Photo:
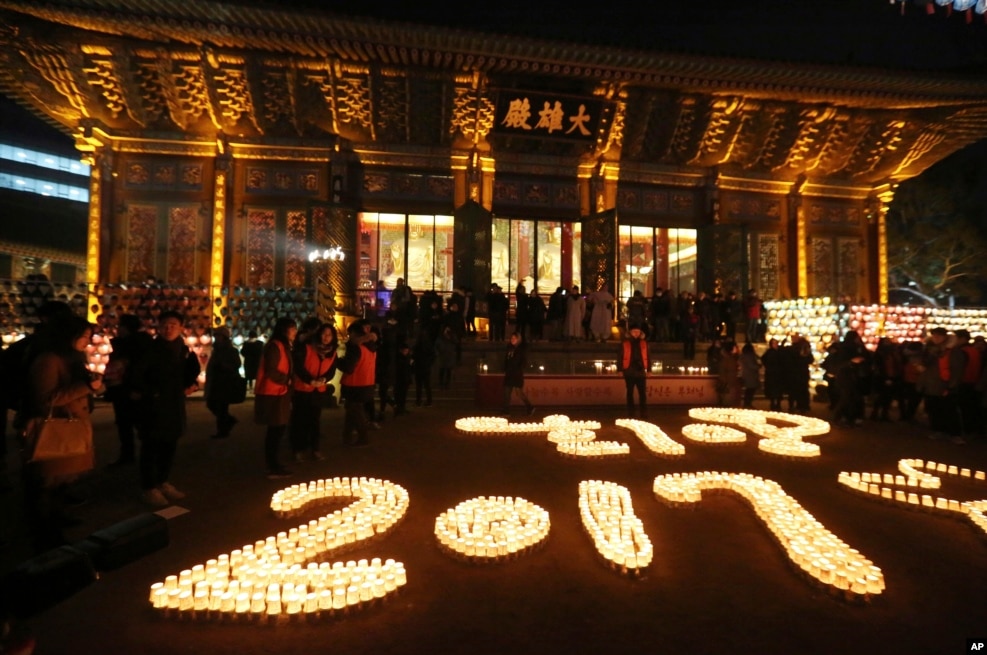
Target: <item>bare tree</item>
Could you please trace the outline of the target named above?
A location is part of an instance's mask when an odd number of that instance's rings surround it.
[[[979,209],[972,200],[976,176],[950,175],[934,175],[910,180],[899,187],[889,208],[887,224],[889,285],[892,290],[908,290],[936,306],[952,296],[967,302],[980,300],[987,260],[987,245],[978,220]]]

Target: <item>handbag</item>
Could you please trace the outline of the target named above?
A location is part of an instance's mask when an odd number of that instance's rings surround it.
[[[53,417],[51,408],[46,418],[33,419],[29,424],[26,433],[29,443],[33,445],[29,462],[41,462],[64,459],[89,454],[93,448],[92,426],[89,422],[76,418]]]
[[[247,391],[247,380],[243,377],[238,375],[237,377],[232,380],[232,384],[230,386],[230,404],[239,404],[245,402]]]

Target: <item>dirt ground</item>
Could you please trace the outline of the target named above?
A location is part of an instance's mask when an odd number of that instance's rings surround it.
[[[385,421],[368,449],[344,449],[340,444],[341,409],[325,412],[325,461],[294,465],[293,479],[269,482],[263,474],[262,429],[250,424],[251,401],[234,409],[241,421],[228,440],[211,440],[212,420],[201,401],[192,400],[189,435],[181,443],[172,481],[189,495],[180,505],[190,511],[169,520],[170,546],[117,570],[26,624],[38,639],[37,654],[178,653],[464,653],[479,654],[576,653],[945,654],[966,652],[967,638],[987,637],[987,540],[970,521],[895,507],[849,493],[836,481],[840,471],[896,473],[898,460],[908,456],[987,471],[987,445],[930,441],[921,426],[873,422],[810,439],[821,446],[822,456],[805,462],[779,458],[758,451],[756,436],[737,446],[705,446],[686,441],[679,431],[689,421],[686,408],[653,408],[649,419],[687,447],[684,457],[656,458],[629,432],[613,425],[624,413],[616,408],[538,411],[601,421],[600,439],[629,442],[631,455],[619,459],[577,460],[563,458],[543,436],[468,436],[454,430],[455,418],[477,414],[470,404],[448,402]],[[405,563],[409,582],[400,592],[368,607],[321,620],[262,625],[168,619],[149,609],[149,585],[195,564],[320,516],[317,508],[293,520],[275,519],[268,507],[272,493],[290,483],[336,476],[365,476],[386,479],[407,488],[411,503],[405,519],[389,532],[327,561],[389,557]],[[657,500],[651,488],[657,475],[695,471],[747,472],[775,480],[826,527],[881,568],[888,588],[867,605],[842,601],[797,572],[748,504],[735,494],[706,494],[696,509],[668,507]],[[545,544],[506,562],[481,565],[458,560],[441,551],[433,534],[435,518],[446,509],[480,495],[520,496],[547,509],[552,525]],[[639,577],[624,577],[603,563],[582,526],[577,505],[580,480],[614,481],[626,487],[654,547],[654,563]],[[99,469],[86,486],[92,500],[77,511],[85,523],[70,534],[75,539],[146,510],[138,501],[135,469]],[[4,571],[28,554],[15,493],[3,495],[3,521],[12,542],[2,550]],[[109,462],[116,456],[111,410],[103,406],[96,413],[98,461]],[[942,496],[963,500],[987,498],[987,483],[943,481]]]

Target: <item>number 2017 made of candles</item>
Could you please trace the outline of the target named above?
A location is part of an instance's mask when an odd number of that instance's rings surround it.
[[[338,477],[289,486],[272,495],[271,510],[278,518],[291,518],[314,505],[350,498],[350,505],[194,566],[151,586],[149,599],[152,607],[168,616],[252,623],[335,616],[382,600],[408,583],[403,563],[379,558],[327,562],[329,557],[385,535],[406,516],[410,498],[406,489],[389,481],[363,477]],[[795,567],[813,583],[846,600],[867,600],[885,591],[882,570],[827,529],[773,481],[744,473],[699,472],[657,476],[652,487],[657,499],[670,507],[686,506],[700,502],[703,493],[732,492],[747,501]],[[544,541],[550,530],[549,512],[524,498],[507,496],[483,496],[465,500],[436,517],[434,535],[441,549],[455,557],[475,562],[504,563],[531,551]],[[652,541],[634,510],[629,490],[613,481],[585,480],[578,485],[578,509],[584,528],[601,559],[614,570],[635,577],[654,564]],[[694,443],[726,445],[744,443],[745,433],[721,424],[733,424],[763,438],[759,445],[765,453],[796,459],[819,456],[819,447],[802,441],[803,437],[827,434],[830,426],[824,421],[775,412],[696,407],[689,416],[711,422],[684,426],[682,435]],[[938,473],[981,483],[986,480],[983,472],[917,460],[901,460],[901,474],[841,473],[838,481],[844,487],[891,503],[968,517],[979,528],[987,533],[987,501],[962,502],[916,493],[922,489],[938,489]],[[510,423],[501,417],[470,417],[457,420],[456,429],[464,435],[546,436],[562,456],[582,458],[619,457],[629,453],[628,443],[594,441],[598,421],[573,421],[555,414],[538,423]],[[685,448],[652,423],[622,418],[616,425],[631,431],[654,456],[674,458],[685,454]],[[905,488],[895,492],[886,484]]]

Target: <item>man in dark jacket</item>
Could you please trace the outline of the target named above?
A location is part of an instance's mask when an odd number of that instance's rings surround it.
[[[504,341],[505,326],[509,309],[509,300],[504,294],[502,289],[498,284],[493,284],[487,297],[489,320],[489,341]]]
[[[157,337],[149,344],[146,354],[138,361],[133,382],[135,396],[140,404],[138,434],[141,444],[139,459],[140,478],[145,502],[158,508],[186,496],[168,482],[178,442],[186,427],[186,397],[197,389],[197,378],[201,369],[197,356],[185,345],[183,337],[183,317],[176,312],[169,311],[160,314]]]
[[[562,287],[558,287],[550,297],[548,303],[546,327],[547,329],[547,338],[551,341],[561,341],[563,337],[562,325],[564,323],[566,311],[566,301],[565,292]]]
[[[120,316],[116,335],[111,341],[112,349],[104,377],[106,388],[105,398],[111,401],[120,445],[120,450],[115,465],[125,465],[135,461],[135,433],[139,415],[140,406],[133,396],[133,378],[135,369],[143,354],[153,341],[150,335],[142,331],[140,320],[136,315],[125,314]]]
[[[505,415],[509,414],[512,397],[515,392],[519,395],[529,415],[534,414],[535,409],[524,391],[524,371],[527,365],[526,354],[526,347],[519,332],[515,332],[511,334],[505,355],[504,372],[504,394],[503,411]]]

